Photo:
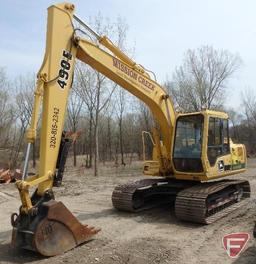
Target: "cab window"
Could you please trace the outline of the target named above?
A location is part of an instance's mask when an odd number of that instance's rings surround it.
[[[208,159],[210,163],[211,166],[214,166],[217,159],[220,156],[230,153],[229,144],[229,133],[228,120],[219,118],[210,117],[209,119],[208,138],[208,152],[207,150],[208,155]]]
[[[175,169],[179,171],[186,172],[199,172],[203,171],[202,163],[201,159],[202,149],[202,140],[204,119],[203,115],[199,114],[195,115],[180,116],[177,120],[176,125],[176,130],[174,146],[173,158]]]

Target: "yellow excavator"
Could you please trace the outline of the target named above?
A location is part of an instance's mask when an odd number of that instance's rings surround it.
[[[192,113],[177,113],[168,94],[150,75],[144,67],[136,63],[126,55],[105,36],[100,36],[74,14],[74,4],[62,3],[48,7],[47,37],[45,57],[39,72],[35,91],[34,104],[30,127],[27,132],[27,138],[28,144],[25,159],[22,179],[16,183],[21,199],[21,206],[19,212],[11,215],[11,222],[13,227],[12,238],[12,244],[17,247],[36,251],[45,256],[52,256],[63,253],[86,241],[99,232],[96,228],[81,224],[61,202],[54,201],[53,186],[60,186],[62,179],[70,141],[63,132],[63,127],[68,96],[72,83],[74,71],[75,59],[79,59],[110,79],[143,101],[150,109],[158,125],[153,129],[151,138],[153,147],[152,159],[144,161],[144,175],[158,176],[118,186],[114,189],[112,196],[113,206],[119,210],[135,212],[165,203],[174,202],[176,217],[182,220],[206,224],[211,223],[242,205],[244,200],[250,196],[250,186],[247,180],[213,180],[244,172],[246,164],[246,151],[244,145],[233,143],[229,136],[228,117],[226,113],[208,110]],[[40,135],[40,156],[38,173],[33,176],[28,176],[28,165],[30,146],[35,142],[39,111],[42,104],[42,117]],[[75,28],[73,21],[80,24],[79,28]],[[37,189],[30,195],[31,187]],[[91,38],[85,37],[89,34]]]

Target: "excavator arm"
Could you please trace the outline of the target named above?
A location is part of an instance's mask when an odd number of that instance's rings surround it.
[[[74,4],[63,3],[49,7],[48,14],[46,51],[42,66],[39,70],[33,110],[30,128],[26,131],[28,144],[22,180],[17,182],[22,204],[19,214],[12,215],[13,235],[13,244],[17,246],[35,250],[46,256],[52,256],[66,251],[87,240],[100,230],[81,225],[62,203],[54,201],[54,196],[52,190],[61,140],[69,91],[71,87],[74,73],[75,60],[79,59],[107,77],[143,101],[150,109],[161,130],[163,143],[166,151],[162,151],[159,136],[155,131],[155,138],[157,148],[160,171],[162,175],[170,174],[172,170],[171,165],[171,142],[175,119],[175,112],[171,101],[165,91],[158,83],[151,79],[149,74],[145,71],[143,67],[137,64],[126,55],[105,36],[100,36],[74,15]],[[38,116],[42,104],[42,120],[40,136],[40,151],[39,170],[37,176],[27,177],[28,158],[31,144],[35,142]],[[91,33],[96,37],[96,43],[82,38],[76,34],[77,30],[73,23],[74,18]],[[31,197],[29,192],[32,187],[37,187],[36,191]]]

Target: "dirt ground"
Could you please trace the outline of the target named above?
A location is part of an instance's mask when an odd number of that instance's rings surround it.
[[[93,240],[74,249],[62,255],[51,258],[44,258],[35,253],[23,250],[15,250],[10,248],[11,230],[10,215],[18,210],[20,203],[17,190],[13,184],[5,185],[0,185],[0,263],[102,263],[106,264],[113,263],[145,264],[152,263],[209,263],[242,263],[256,263],[256,248],[252,235],[252,231],[256,217],[256,160],[249,160],[248,171],[236,178],[249,179],[252,189],[252,196],[246,205],[228,216],[209,226],[199,225],[178,221],[175,216],[174,209],[167,206],[135,214],[116,211],[112,206],[111,195],[115,185],[143,178],[141,171],[141,163],[138,162],[124,168],[104,168],[99,177],[93,177],[92,172],[68,167],[65,176],[63,186],[55,190],[56,200],[62,201],[82,223],[99,227],[103,230],[96,235]],[[251,234],[251,238],[244,251],[238,259],[230,259],[224,250],[222,244],[222,236],[234,232],[247,232]]]

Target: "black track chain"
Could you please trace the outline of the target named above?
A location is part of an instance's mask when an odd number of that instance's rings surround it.
[[[240,207],[245,199],[250,197],[250,186],[248,181],[236,180],[224,180],[220,181],[205,183],[198,184],[192,187],[185,189],[178,193],[175,203],[175,211],[177,218],[186,221],[193,222],[197,223],[210,224],[230,213],[236,209]],[[237,186],[243,189],[243,195],[240,201],[232,200],[226,203],[216,207],[213,211],[209,212],[207,206],[207,200],[209,196],[213,194],[221,196],[221,191],[224,191],[224,189],[233,187],[237,187]]]

